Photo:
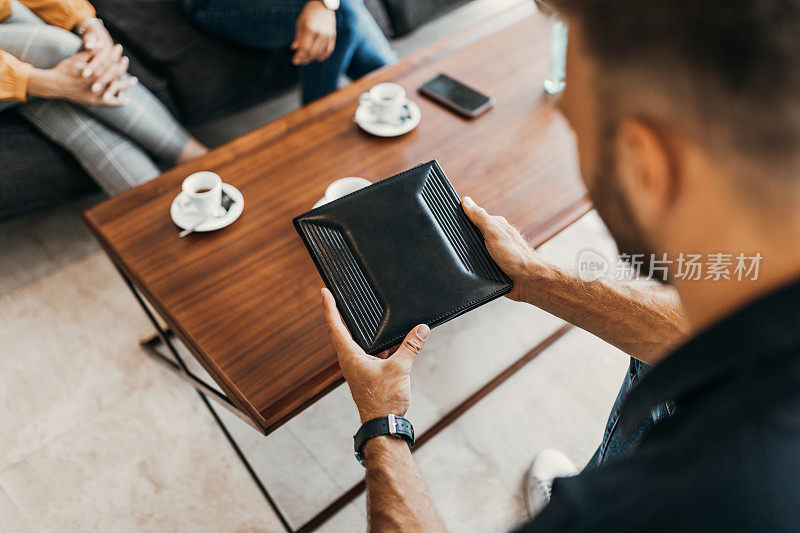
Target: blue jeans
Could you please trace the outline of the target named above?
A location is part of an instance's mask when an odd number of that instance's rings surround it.
[[[341,0],[340,8],[336,11],[337,31],[335,50],[329,58],[321,62],[313,62],[301,68],[302,98],[307,103],[336,90],[340,76],[344,74],[351,79],[356,79],[372,71],[395,61],[397,57],[390,47],[387,40],[362,0]],[[184,7],[192,20],[199,26],[211,32],[240,44],[256,48],[273,48],[287,46],[294,40],[296,21],[307,0],[183,0]]]
[[[649,416],[640,421],[634,430],[630,435],[626,435],[623,429],[618,424],[621,405],[628,393],[649,369],[648,365],[635,359],[631,358],[629,367],[616,400],[614,404],[606,426],[601,444],[587,464],[586,469],[596,468],[604,463],[625,457],[633,451],[641,440],[656,424],[672,415],[675,408],[671,402],[662,404],[653,409]]]

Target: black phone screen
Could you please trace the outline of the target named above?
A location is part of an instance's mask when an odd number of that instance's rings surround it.
[[[468,111],[472,112],[477,110],[486,105],[490,100],[490,98],[479,92],[444,74],[441,74],[424,84],[423,87],[447,100]]]

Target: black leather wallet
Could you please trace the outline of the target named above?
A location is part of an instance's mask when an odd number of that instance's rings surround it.
[[[376,354],[399,343],[416,324],[425,323],[433,328],[510,291],[513,283],[491,258],[478,231],[462,211],[460,199],[436,160],[417,166],[312,210],[295,218],[294,223],[326,285],[334,295],[339,310],[355,341],[369,354]]]

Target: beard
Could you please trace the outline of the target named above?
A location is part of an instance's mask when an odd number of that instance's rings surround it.
[[[614,148],[615,130],[607,127],[607,132],[601,140],[599,164],[588,187],[588,194],[598,214],[607,227],[617,246],[621,258],[631,266],[638,275],[646,276],[650,274],[653,257],[653,250],[643,232],[636,222],[633,212],[621,186]],[[653,276],[657,281],[666,282],[658,276]],[[634,255],[636,260],[632,261]]]

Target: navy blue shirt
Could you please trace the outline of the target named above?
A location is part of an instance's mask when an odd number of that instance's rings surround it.
[[[555,531],[800,531],[800,282],[758,300],[692,339],[650,370],[631,391],[622,406],[620,421],[628,431],[656,406],[671,399],[676,405],[675,413],[652,428],[628,457],[572,477],[555,480],[551,501],[537,519],[521,528],[522,532]]]

